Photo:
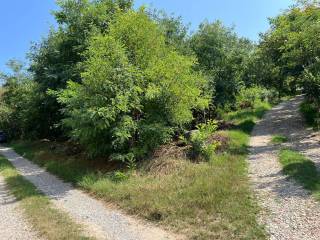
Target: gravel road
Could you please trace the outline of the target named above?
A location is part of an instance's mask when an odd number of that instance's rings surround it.
[[[12,149],[6,147],[0,146],[0,153],[6,157],[17,169],[21,175],[31,182],[40,190],[51,199],[55,205],[68,213],[74,220],[86,227],[84,230],[98,239],[119,240],[165,240],[178,239],[178,237],[170,234],[156,227],[129,217],[119,211],[108,208],[105,204],[74,188],[69,184],[62,181],[31,162],[15,153]]]
[[[320,150],[317,138],[311,136],[316,135],[310,130],[306,130],[304,122],[299,112],[299,106],[303,100],[303,95],[280,104],[267,113],[263,119],[257,124],[253,131],[250,143],[249,172],[253,187],[263,210],[259,220],[266,228],[270,235],[270,239],[275,240],[316,240],[320,239],[320,204],[313,199],[309,192],[304,189],[293,181],[289,180],[282,174],[280,165],[278,161],[278,156],[279,146],[271,145],[270,142],[273,135],[280,134],[288,137],[289,142],[285,145],[312,157],[315,162],[319,163],[320,155]]]
[[[25,220],[24,222],[24,217],[19,207],[19,203],[15,199],[8,191],[3,178],[0,175],[0,240],[35,240],[39,239],[36,234],[31,228],[29,224]]]

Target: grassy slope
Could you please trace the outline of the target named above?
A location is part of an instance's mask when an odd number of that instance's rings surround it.
[[[122,181],[116,181],[108,175],[95,171],[92,167],[87,168],[85,162],[79,162],[74,158],[54,153],[45,144],[21,142],[12,145],[17,152],[24,155],[38,164],[45,167],[50,171],[86,190],[94,195],[107,201],[115,203],[128,212],[156,222],[181,233],[185,233],[192,239],[265,239],[264,230],[256,223],[256,215],[258,210],[249,188],[246,163],[248,138],[255,121],[263,116],[264,112],[271,107],[266,104],[260,104],[253,110],[240,111],[225,115],[224,119],[234,121],[236,125],[235,129],[222,132],[230,137],[230,146],[225,152],[212,157],[211,161],[198,164],[183,160],[179,161],[179,166],[166,175],[156,175],[139,169],[127,179]]]
[[[69,240],[89,239],[82,234],[80,226],[72,222],[72,220],[64,213],[54,208],[49,199],[37,191],[34,185],[29,182],[22,177],[18,173],[8,160],[1,156],[0,157],[0,174],[4,177],[10,191],[16,198],[19,202],[27,218],[32,224],[32,225],[40,234],[42,236],[49,240]]]

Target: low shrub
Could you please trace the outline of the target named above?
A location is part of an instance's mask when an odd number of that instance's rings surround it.
[[[315,129],[319,129],[320,125],[319,107],[318,106],[315,102],[306,101],[302,103],[300,107],[300,110],[304,117],[307,124],[310,126],[314,127]]]
[[[219,141],[212,141],[208,142],[209,137],[211,137],[216,131],[218,127],[218,125],[217,121],[211,120],[206,123],[199,124],[197,127],[197,130],[192,133],[190,139],[190,143],[192,147],[192,154],[191,154],[193,158],[201,157],[207,160],[210,160],[210,158],[217,148],[219,143],[217,142]]]
[[[265,102],[274,103],[279,97],[278,93],[274,90],[269,90],[265,88],[257,86],[254,87],[241,89],[237,97],[236,98],[236,107],[239,109],[253,108],[255,104],[261,102]]]
[[[286,136],[278,135],[274,135],[271,140],[271,143],[274,144],[280,144],[284,143],[288,141],[288,138]]]

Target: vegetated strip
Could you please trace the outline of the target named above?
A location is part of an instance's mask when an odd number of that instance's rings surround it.
[[[274,135],[271,140],[271,143],[274,144],[280,144],[284,143],[288,141],[288,138],[286,136],[280,135]]]
[[[53,206],[48,198],[38,191],[34,185],[22,177],[7,159],[0,155],[0,173],[4,178],[7,185],[11,193],[19,202],[24,212],[25,216],[39,234],[46,239],[51,240],[77,240],[94,239],[86,236],[81,230],[81,226],[73,222],[67,214],[57,209]]]
[[[309,126],[315,128],[313,129],[318,129],[319,127],[319,121],[318,123],[319,113],[317,103],[308,101],[309,100],[305,100],[301,105],[300,107],[300,111],[304,117],[306,122],[308,125]]]
[[[295,180],[299,183],[306,189],[312,192],[316,199],[320,201],[320,175],[314,162],[313,162],[304,156],[300,153],[289,149],[282,149],[279,154],[279,160],[283,167],[283,172],[287,175]]]
[[[17,152],[62,178],[108,202],[116,203],[120,207],[130,213],[158,223],[170,229],[186,235],[191,239],[265,239],[264,229],[257,223],[256,218],[259,209],[252,196],[248,182],[246,157],[248,152],[247,146],[250,134],[256,120],[262,117],[264,112],[271,108],[269,104],[260,104],[253,109],[247,109],[228,114],[225,118],[232,121],[236,124],[233,129],[217,132],[228,137],[229,143],[227,149],[221,153],[213,155],[210,161],[197,163],[184,159],[152,159],[156,166],[159,162],[170,166],[171,172],[163,174],[158,171],[153,171],[137,168],[135,174],[128,174],[125,178],[101,172],[101,164],[96,168],[92,166],[93,162],[74,156],[68,156],[60,151],[53,151],[49,143],[37,142],[33,143],[23,142],[18,142],[11,144]]]

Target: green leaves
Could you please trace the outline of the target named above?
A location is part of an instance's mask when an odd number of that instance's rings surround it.
[[[274,90],[269,90],[260,86],[253,86],[255,87],[246,88],[242,88],[236,98],[237,108],[240,109],[250,108],[254,108],[255,105],[262,102],[274,103],[275,102],[279,99],[278,93]]]
[[[8,134],[10,138],[15,138],[26,137],[31,138],[37,136],[36,131],[38,127],[35,123],[35,119],[39,118],[36,105],[39,103],[41,96],[33,94],[38,88],[38,84],[34,82],[31,78],[23,69],[23,65],[14,61],[10,61],[9,65],[12,69],[13,75],[3,75],[4,83],[4,91],[1,97],[0,110],[0,128]]]
[[[271,29],[263,37],[260,47],[264,55],[268,56],[272,61],[275,67],[279,69],[278,82],[276,85],[279,91],[286,93],[294,93],[302,87],[309,95],[317,98],[320,92],[316,82],[320,80],[312,81],[313,76],[317,76],[320,70],[317,64],[317,59],[320,55],[320,46],[319,42],[320,38],[320,29],[319,25],[320,15],[320,11],[317,3],[310,1],[305,1],[293,7],[284,13],[271,20]]]
[[[129,63],[124,50],[119,42],[112,37],[99,35],[91,39],[92,43],[87,52],[87,60],[83,64],[85,71],[81,74],[82,78],[82,84],[78,84],[73,82],[69,82],[67,89],[58,93],[58,101],[65,106],[64,111],[67,117],[63,122],[72,130],[70,134],[84,145],[88,145],[88,149],[92,155],[101,154],[106,154],[111,148],[117,149],[125,144],[132,134],[135,128],[132,124],[132,119],[126,115],[140,108],[140,101],[138,97],[140,93],[139,89],[134,86],[140,80],[135,75],[135,71]]]
[[[109,31],[110,22],[113,22],[118,12],[125,12],[132,7],[132,0],[101,0],[97,1],[83,0],[57,0],[58,10],[53,12],[53,14],[57,22],[57,27],[51,29],[47,37],[43,39],[40,43],[32,46],[29,56],[31,61],[30,68],[35,82],[39,84],[36,94],[41,96],[41,101],[37,106],[39,118],[38,121],[39,129],[37,130],[39,135],[46,138],[59,137],[63,135],[62,130],[54,127],[60,123],[61,119],[61,107],[54,96],[46,94],[49,89],[58,90],[65,89],[68,81],[81,82],[82,77],[80,73],[84,71],[81,63],[87,58],[84,53],[87,49],[93,36],[106,33]]]
[[[207,123],[203,123],[198,125],[197,127],[197,131],[193,132],[191,136],[190,141],[192,148],[192,153],[194,158],[200,157],[204,157],[205,159],[209,161],[218,146],[218,141],[208,142],[209,138],[213,136],[213,135],[216,131],[218,127],[217,121],[211,120],[210,119]]]
[[[86,60],[81,64],[82,72],[82,84],[70,82],[67,88],[58,94],[58,100],[64,107],[63,111],[65,115],[64,123],[71,131],[71,136],[82,143],[94,155],[113,154],[117,159],[121,159],[119,155],[123,154],[125,160],[128,153],[133,152],[140,157],[159,145],[169,141],[174,129],[182,127],[193,120],[193,110],[207,108],[209,101],[209,95],[203,92],[206,85],[206,79],[200,74],[192,70],[196,60],[192,57],[183,56],[166,46],[165,38],[156,24],[146,14],[142,8],[138,11],[129,11],[125,13],[117,13],[117,20],[110,25],[110,32],[106,34],[98,34],[91,38],[88,49],[85,54]]]
[[[224,107],[235,102],[235,97],[242,85],[244,85],[244,74],[245,64],[253,48],[253,46],[251,42],[245,39],[238,38],[233,29],[225,27],[220,21],[210,23],[206,21],[200,25],[200,29],[191,37],[190,44],[198,59],[199,63],[198,68],[205,72],[209,77],[209,90],[215,95],[211,102],[216,106],[220,106]]]
[[[155,22],[151,21],[144,11],[144,9],[141,9],[136,12],[132,10],[124,14],[120,13],[117,17],[117,21],[110,26],[110,33],[114,38],[119,40],[123,45],[126,49],[128,58],[132,64],[142,69],[146,69],[152,64],[158,61],[157,57],[161,57],[163,50],[166,46],[165,45],[165,39],[163,35],[157,26]]]

